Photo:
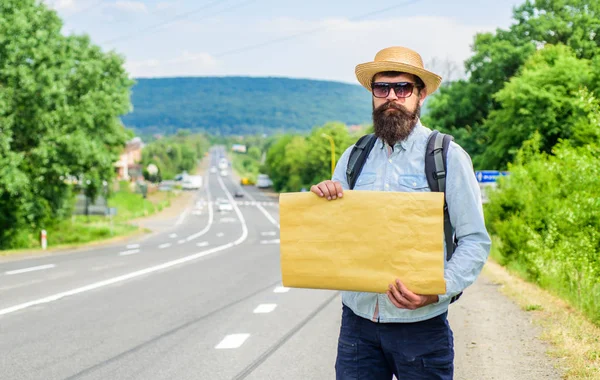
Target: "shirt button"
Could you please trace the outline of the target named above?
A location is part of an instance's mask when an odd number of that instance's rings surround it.
[[[413,182],[413,187],[416,187],[416,182]]]
[[[385,188],[389,188],[389,184],[385,184]]]
[[[387,160],[390,162],[388,163],[392,163],[392,160],[391,159]]]

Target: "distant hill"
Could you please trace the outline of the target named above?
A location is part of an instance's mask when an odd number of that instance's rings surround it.
[[[321,125],[329,121],[340,121],[350,125],[369,122],[371,118],[371,94],[360,86],[338,82],[283,78],[221,77],[183,77],[181,78],[167,78],[137,79],[132,91],[133,112],[121,118],[125,125],[140,134],[173,133],[179,129],[204,130],[210,133],[223,135],[236,134],[270,133],[276,131],[306,131],[317,125]]]

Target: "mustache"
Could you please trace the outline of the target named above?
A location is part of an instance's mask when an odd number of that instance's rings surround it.
[[[389,109],[393,109],[398,111],[406,115],[410,115],[411,113],[403,106],[394,102],[390,101],[389,101],[385,103],[376,108],[375,108],[374,112],[380,114]]]

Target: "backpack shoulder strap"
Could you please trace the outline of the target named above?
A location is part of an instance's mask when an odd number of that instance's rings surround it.
[[[451,135],[444,134],[436,130],[434,130],[429,137],[427,144],[425,159],[425,170],[428,184],[432,192],[446,192],[447,159],[448,148],[453,138]],[[452,226],[450,220],[447,202],[444,199],[444,232],[447,251],[446,260],[450,260],[456,247],[456,242],[453,235]],[[462,292],[451,298],[450,304],[456,302],[462,294]]]
[[[349,189],[353,189],[366,161],[369,154],[378,139],[374,134],[369,134],[361,137],[354,146],[350,154],[346,171],[346,175]]]
[[[425,172],[429,186],[432,192],[445,192],[446,188],[447,160],[447,154],[449,145],[453,137],[435,130],[431,134],[428,139],[425,160]],[[444,230],[447,253],[446,259],[450,260],[454,251],[455,245],[452,228],[449,215],[447,202],[444,199]]]

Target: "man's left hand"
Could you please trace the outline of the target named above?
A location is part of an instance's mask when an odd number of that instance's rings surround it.
[[[407,289],[405,285],[397,278],[395,284],[390,284],[387,293],[387,295],[391,302],[398,308],[414,310],[421,307],[437,302],[438,302],[438,295],[422,295],[416,294]]]

